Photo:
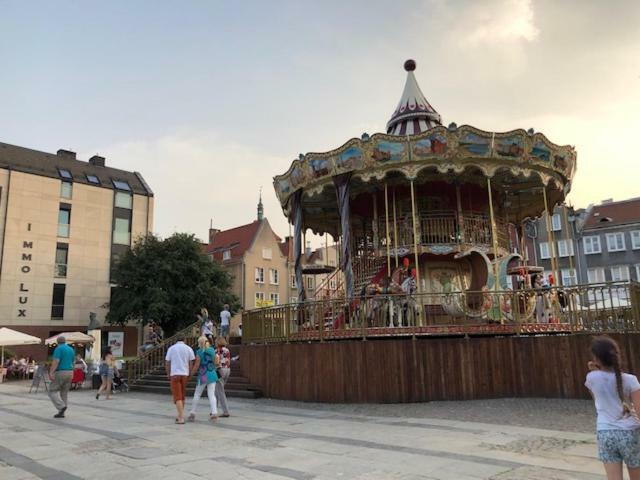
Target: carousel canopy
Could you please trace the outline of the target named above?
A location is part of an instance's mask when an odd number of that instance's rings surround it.
[[[287,172],[274,178],[274,187],[285,214],[292,219],[291,198],[295,192],[301,191],[300,203],[303,211],[304,225],[316,233],[337,234],[337,219],[335,178],[348,173],[350,180],[350,198],[355,199],[361,194],[370,195],[387,185],[400,187],[414,181],[416,188],[452,184],[485,187],[489,177],[501,215],[511,223],[517,224],[527,218],[540,216],[545,210],[543,190],[546,194],[550,209],[563,200],[569,191],[576,166],[576,150],[571,146],[554,144],[541,133],[519,129],[506,132],[494,132],[482,130],[469,125],[444,127],[440,125],[440,116],[428,103],[417,84],[414,74],[415,62],[408,60],[405,64],[408,76],[401,101],[388,125],[390,133],[398,131],[398,125],[418,122],[417,128],[405,126],[415,134],[393,135],[380,133],[350,140],[340,147],[324,153],[308,153],[293,161]]]
[[[419,86],[413,72],[416,68],[416,62],[413,60],[407,60],[404,65],[407,75],[405,87],[398,105],[387,124],[387,133],[395,135],[411,135],[420,133],[441,124],[441,117],[430,104],[426,99]]]

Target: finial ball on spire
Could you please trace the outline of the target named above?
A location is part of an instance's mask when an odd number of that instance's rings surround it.
[[[404,68],[407,72],[414,71],[416,68],[416,64],[415,60],[411,59],[407,59],[404,64]]]

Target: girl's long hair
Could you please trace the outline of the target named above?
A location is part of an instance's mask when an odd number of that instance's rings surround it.
[[[627,415],[632,411],[625,400],[622,380],[621,359],[620,350],[617,342],[607,335],[602,335],[593,338],[591,345],[591,351],[593,355],[603,367],[610,368],[613,370],[616,378],[617,391],[623,407],[623,416]]]

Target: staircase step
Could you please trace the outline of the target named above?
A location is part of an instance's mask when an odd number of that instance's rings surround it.
[[[251,399],[260,398],[262,395],[261,391],[255,390],[231,389],[225,389],[226,396],[232,398],[246,398]],[[171,393],[169,385],[164,386],[136,384],[131,387],[131,391],[135,391],[170,395]],[[194,392],[194,388],[187,387],[187,396],[192,397]]]

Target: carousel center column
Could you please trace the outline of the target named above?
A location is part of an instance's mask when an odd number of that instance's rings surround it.
[[[351,242],[350,233],[350,200],[349,198],[351,173],[346,173],[333,177],[337,197],[338,209],[340,218],[342,238],[340,266],[343,272],[345,280],[345,291],[347,299],[352,299],[354,292],[354,286],[352,265],[350,248]]]

